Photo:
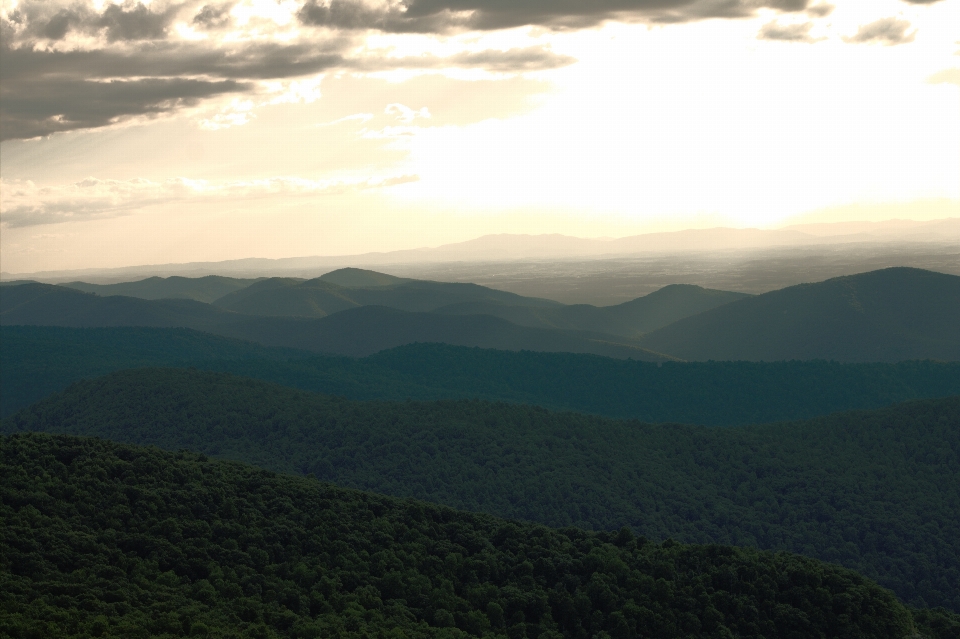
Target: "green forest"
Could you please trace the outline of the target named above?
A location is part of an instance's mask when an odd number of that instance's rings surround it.
[[[675,422],[720,426],[809,418],[842,410],[879,408],[906,400],[960,394],[960,362],[911,361],[895,363],[843,364],[827,361],[654,363],[568,353],[513,352],[435,344],[416,344],[390,349],[365,358],[318,356],[300,351],[270,348],[186,329],[127,328],[74,328],[7,325],[0,330],[0,417],[6,416],[78,381],[122,369],[149,366],[196,367],[266,380],[301,389],[356,399],[419,400],[473,398],[520,403],[651,422]]]
[[[182,451],[174,453],[93,439],[30,433],[0,438],[0,543],[0,635],[16,638],[103,637],[376,637],[630,638],[635,637],[822,638],[960,637],[960,618],[942,610],[910,611],[888,592],[850,570],[795,555],[713,545],[688,546],[671,540],[656,544],[625,529],[596,534],[572,528],[558,530],[356,491]]]
[[[650,540],[724,544],[794,552],[856,569],[916,607],[941,606],[960,612],[960,397],[913,401],[887,409],[849,412],[803,421],[725,428],[621,421],[575,413],[558,413],[531,406],[470,400],[427,402],[354,401],[295,390],[251,379],[200,370],[144,369],[117,373],[72,385],[68,390],[0,422],[3,432],[43,431],[87,435],[174,450],[188,449],[254,464],[277,471],[309,475],[342,485],[554,526],[616,531],[625,526]]]

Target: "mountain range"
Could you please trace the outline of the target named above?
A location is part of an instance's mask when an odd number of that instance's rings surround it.
[[[411,280],[358,269],[342,269],[311,280],[269,277],[228,293],[209,304],[189,299],[148,300],[118,295],[103,297],[60,286],[32,283],[0,287],[0,325],[117,326],[187,327],[273,346],[360,357],[415,341],[501,349],[583,353],[656,361],[681,360],[743,360],[828,359],[840,361],[899,361],[911,359],[960,360],[960,277],[912,268],[890,268],[752,296],[685,285],[670,286],[617,306],[567,305],[474,285]]]
[[[632,238],[494,237],[405,256],[441,265],[435,269],[329,269],[312,258],[245,278],[242,268],[208,277],[151,277],[134,281],[1,282],[0,302],[0,637],[136,637],[281,638],[580,639],[829,637],[959,639],[960,631],[960,276],[953,274],[951,222],[689,232]],[[628,267],[621,279],[605,280],[570,262],[568,290],[608,287],[587,298],[599,304],[563,304],[509,278],[522,267],[563,277],[555,262],[495,262],[525,253],[640,250],[655,239],[669,260],[644,262],[656,278],[640,282]],[[732,279],[705,276],[725,248],[771,244],[812,251],[801,261],[776,250]],[[891,264],[861,260],[852,247],[904,247],[918,241],[933,252],[930,260],[838,277],[828,276]],[[443,259],[486,259],[483,287],[450,271]],[[681,268],[682,249],[713,257]],[[844,267],[818,265],[828,246]]]
[[[245,288],[259,279],[243,279],[210,275],[202,277],[192,278],[177,276],[163,277],[153,276],[142,280],[109,284],[98,284],[75,281],[61,284],[66,287],[103,296],[121,295],[146,299],[189,299],[208,303],[220,298],[227,294]]]
[[[671,354],[686,360],[780,360],[826,358],[841,361],[891,361],[913,359],[960,360],[960,277],[916,269],[892,268],[858,275],[835,278],[820,283],[799,285],[745,299],[686,318],[646,335],[642,342],[646,347]]]
[[[277,259],[249,258],[216,262],[201,262],[68,271],[55,271],[27,274],[2,273],[3,280],[24,279],[63,282],[94,278],[101,281],[127,280],[146,275],[179,275],[196,277],[208,275],[257,278],[266,275],[297,276],[355,265],[374,267],[385,265],[472,262],[500,262],[522,260],[567,260],[602,259],[658,254],[706,254],[720,251],[739,252],[774,248],[882,244],[894,246],[908,244],[942,245],[960,242],[960,217],[929,221],[889,220],[882,222],[861,222],[798,224],[778,229],[736,228],[691,229],[678,231],[648,233],[620,238],[582,238],[557,234],[497,234],[434,247],[340,256],[309,256]]]

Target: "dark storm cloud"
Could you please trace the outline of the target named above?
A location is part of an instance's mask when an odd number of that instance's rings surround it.
[[[70,80],[54,82],[42,81],[19,83],[14,91],[2,90],[3,113],[0,117],[0,140],[41,136],[61,131],[105,126],[124,118],[155,115],[197,104],[203,99],[231,92],[249,89],[248,84],[231,80],[207,81],[184,79],[144,79],[125,81],[97,82]]]
[[[22,3],[11,15],[12,21],[27,26],[22,34],[55,41],[64,39],[71,31],[88,35],[102,34],[110,41],[158,40],[165,37],[169,26],[183,4],[169,4],[153,11],[140,2],[121,5],[108,4],[101,13],[94,11],[87,5],[77,3],[68,7],[59,7],[52,3],[31,1]]]
[[[130,51],[101,49],[88,51],[39,51],[26,48],[3,49],[0,58],[0,78],[4,87],[8,83],[33,79],[61,80],[66,79],[108,79],[142,77],[208,76],[235,79],[279,79],[317,73],[337,65],[343,60],[340,53],[352,40],[335,40],[322,44],[303,44],[253,43],[237,48],[214,48],[198,44],[156,43]]]
[[[112,4],[107,7],[94,24],[94,28],[104,28],[110,40],[132,40],[159,39],[164,37],[168,25],[176,13],[176,7],[166,12],[160,13],[153,13],[142,4],[138,3],[131,8],[126,8]]]
[[[228,4],[222,5],[203,5],[193,18],[192,23],[206,29],[221,27],[227,25],[230,21],[229,11],[232,7]]]
[[[370,29],[396,33],[440,33],[461,30],[492,30],[529,25],[536,25],[554,28],[580,28],[594,25],[609,19],[646,20],[658,22],[680,22],[711,18],[737,18],[753,16],[759,8],[770,8],[786,12],[804,11],[809,0],[598,0],[590,3],[579,0],[407,0],[395,5],[373,7],[355,0],[308,0],[297,15],[304,24],[350,30]]]
[[[62,131],[105,126],[131,117],[160,115],[198,104],[205,99],[231,93],[248,92],[256,89],[255,80],[288,78],[318,73],[344,63],[339,51],[344,42],[335,41],[329,46],[258,44],[236,49],[210,49],[197,44],[149,43],[132,50],[38,51],[25,47],[0,50],[0,139],[23,139]]]
[[[399,58],[362,51],[364,31],[439,33],[460,30],[490,30],[523,25],[540,25],[555,29],[588,27],[610,18],[656,22],[679,22],[720,17],[741,18],[754,15],[762,7],[791,13],[807,10],[808,0],[489,0],[410,0],[374,6],[355,0],[306,1],[297,14],[302,24],[326,28],[310,29],[293,41],[239,39],[222,43],[215,38],[191,42],[177,39],[172,24],[182,22],[208,31],[230,25],[233,1],[157,0],[147,5],[137,0],[96,8],[84,1],[23,0],[0,21],[0,140],[21,139],[76,129],[101,127],[135,117],[154,117],[192,106],[214,97],[261,91],[261,81],[311,76],[330,70],[376,71],[403,68],[418,69],[477,68],[506,73],[558,68],[575,61],[540,46],[501,51],[465,52],[446,57],[423,56]]]
[[[842,38],[849,43],[879,43],[889,46],[913,42],[917,31],[908,31],[911,25],[908,21],[891,17],[881,19],[859,27],[857,34],[851,37]]]
[[[757,36],[758,39],[793,42],[812,43],[819,40],[811,36],[810,32],[813,26],[812,22],[797,24],[780,24],[775,21],[763,26]]]
[[[312,75],[333,69],[372,71],[403,68],[420,69],[462,67],[511,72],[554,68],[572,63],[573,59],[541,47],[459,54],[448,57],[421,56],[406,58],[346,58],[341,52],[350,47],[354,40],[336,39],[324,44],[250,44],[238,49],[208,49],[200,45],[152,44],[129,53],[118,51],[36,51],[24,48],[0,50],[0,140],[29,138],[64,131],[105,126],[131,117],[160,115],[198,104],[207,98],[256,90],[256,80],[279,80]]]

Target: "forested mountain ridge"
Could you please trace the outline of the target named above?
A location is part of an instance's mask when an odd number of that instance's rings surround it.
[[[1,508],[0,633],[12,637],[316,637],[557,638],[708,637],[778,638],[841,637],[859,639],[952,636],[959,623],[947,613],[908,610],[888,592],[849,570],[793,555],[714,546],[686,546],[669,541],[659,546],[628,532],[596,534],[570,529],[560,531],[348,490],[184,452],[172,453],[90,439],[26,433],[0,439]]]
[[[687,284],[675,284],[666,286],[645,296],[618,305],[602,307],[583,304],[555,307],[541,307],[512,305],[479,301],[454,304],[436,309],[438,313],[463,315],[468,314],[486,314],[493,315],[524,326],[591,331],[638,339],[646,333],[668,325],[675,321],[750,296],[746,294],[709,289]]]
[[[580,354],[501,351],[436,344],[412,344],[382,351],[365,358],[318,356],[307,352],[276,349],[186,329],[122,327],[86,329],[32,326],[0,326],[0,418],[65,388],[72,382],[122,369],[155,366],[195,367],[247,376],[297,388],[355,399],[422,400],[473,398],[508,401],[651,422],[675,422],[721,426],[809,418],[842,410],[883,407],[906,400],[960,394],[960,362],[917,362],[850,364],[823,362],[701,362],[657,364]]]
[[[416,342],[436,342],[510,350],[528,350],[589,353],[615,357],[662,361],[672,358],[647,350],[634,340],[584,332],[518,326],[502,319],[486,315],[455,316],[404,311],[380,306],[354,306],[325,317],[263,316],[249,315],[190,300],[146,300],[122,296],[103,297],[58,286],[39,284],[4,286],[0,292],[0,325],[37,325],[83,327],[129,326],[162,327],[188,327],[228,337],[256,342],[266,346],[354,356],[363,356],[385,349]],[[269,285],[270,279],[252,286]]]
[[[201,302],[209,303],[227,294],[246,287],[258,281],[258,279],[247,279],[210,275],[201,277],[185,277],[179,276],[159,277],[155,276],[136,281],[107,284],[93,284],[80,281],[69,282],[60,286],[105,296],[121,295],[151,300],[156,299],[190,299]]]
[[[251,317],[240,323],[226,324],[209,330],[219,334],[242,339],[250,339],[270,346],[308,349],[315,352],[362,357],[384,350],[412,343],[442,343],[451,345],[515,351],[525,350],[547,352],[585,353],[625,359],[630,358],[647,361],[669,361],[676,358],[649,350],[635,340],[590,332],[520,326],[491,315],[447,315],[435,313],[405,311],[390,307],[366,305],[347,309],[319,319],[307,319],[284,317]]]
[[[649,538],[740,545],[796,552],[846,565],[894,590],[903,600],[918,606],[946,606],[960,612],[960,397],[910,402],[889,409],[844,413],[806,421],[724,429],[618,421],[522,406],[472,401],[440,402],[352,402],[217,373],[166,369],[126,371],[83,383],[0,422],[3,432],[43,431],[87,435],[172,449],[187,448],[283,471],[310,474],[339,484],[553,525],[612,530],[627,525]]]
[[[0,292],[0,323],[8,325],[89,326],[105,327],[113,326],[188,327],[198,329],[210,329],[220,324],[239,320],[243,317],[194,300],[178,299],[148,300],[118,295],[105,297],[61,286],[34,283],[4,286]]]
[[[347,267],[331,271],[320,276],[319,280],[350,288],[373,288],[400,285],[416,281],[409,278],[403,278],[365,269]]]
[[[90,284],[78,281],[60,286],[105,296],[127,296],[149,300],[175,298],[212,303],[218,307],[250,315],[322,317],[350,308],[366,305],[377,305],[417,312],[437,312],[460,315],[482,314],[496,316],[521,326],[589,331],[629,337],[635,337],[683,318],[747,296],[741,293],[711,290],[692,285],[670,285],[648,295],[616,306],[598,307],[583,304],[568,306],[548,300],[522,296],[472,284],[435,282],[401,278],[362,269],[344,268],[310,279],[282,277],[245,279],[211,276],[192,278],[174,276],[111,284]]]
[[[272,346],[356,356],[419,341],[510,350],[587,353],[653,361],[678,360],[733,360],[770,361],[823,359],[847,362],[901,361],[919,359],[960,360],[960,277],[910,268],[892,268],[783,289],[752,297],[685,286],[669,287],[616,307],[567,306],[475,285],[406,280],[383,286],[343,287],[329,280],[267,279],[222,297],[213,306],[187,300],[144,300],[120,296],[102,298],[48,285],[24,284],[0,288],[0,323],[75,326],[168,326],[189,327]],[[383,274],[353,270],[341,281],[377,282]]]
[[[291,360],[314,355],[305,351],[268,348],[256,343],[228,338],[184,328],[117,327],[79,328],[51,326],[1,326],[0,331],[0,417],[6,416],[19,409],[67,387],[70,383],[123,369],[153,366],[196,366],[218,361],[251,360],[269,368],[271,362],[293,365]]]
[[[653,350],[670,354],[685,360],[751,360],[830,359],[840,361],[894,361],[926,358],[957,361],[960,357],[960,277],[912,268],[897,267],[836,278],[813,284],[803,284],[736,301],[677,321],[644,337],[642,343]]]
[[[548,308],[561,307],[560,303],[543,299],[526,297],[473,284],[437,282],[396,278],[383,274],[359,269],[342,269],[314,279],[303,281],[287,278],[270,278],[220,298],[213,303],[219,307],[250,315],[324,317],[351,308],[363,306],[383,306],[411,312],[430,312],[442,307],[463,302],[491,302],[497,304]]]

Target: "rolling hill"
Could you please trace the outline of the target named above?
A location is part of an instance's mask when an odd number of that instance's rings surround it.
[[[698,286],[677,284],[667,286],[645,296],[618,305],[602,307],[582,304],[554,307],[519,306],[479,301],[454,304],[436,309],[438,313],[463,315],[470,314],[485,314],[500,317],[518,325],[536,327],[589,331],[637,339],[645,333],[664,327],[680,319],[747,297],[747,294],[707,289]]]
[[[674,358],[653,352],[641,346],[634,340],[583,331],[570,331],[519,326],[502,319],[487,315],[445,315],[434,313],[410,312],[388,307],[370,305],[353,308],[317,319],[261,317],[219,326],[210,331],[223,335],[259,342],[269,346],[299,348],[326,353],[353,356],[364,356],[406,344],[431,342],[502,350],[583,353],[648,361],[668,361]]]
[[[310,356],[314,353],[283,349],[273,349],[257,344],[181,328],[112,327],[100,328],[74,328],[51,326],[2,326],[0,330],[0,418],[33,403],[81,379],[95,377],[118,370],[149,366],[201,366],[216,361],[252,360],[269,369],[271,363],[282,363],[290,367],[293,358]]]
[[[174,450],[186,448],[287,472],[310,474],[338,484],[552,525],[614,530],[626,525],[650,539],[672,538],[689,543],[720,543],[796,552],[853,568],[895,591],[906,603],[960,608],[960,397],[911,402],[882,410],[841,413],[812,420],[723,429],[620,421],[530,407],[474,401],[436,402],[356,402],[298,391],[254,380],[201,371],[143,368],[82,382],[1,422],[4,433],[35,431],[93,436]]]
[[[522,327],[492,316],[457,316],[410,312],[379,306],[358,306],[320,318],[257,316],[244,314],[189,300],[145,300],[122,296],[103,297],[62,287],[42,284],[25,284],[4,287],[0,293],[0,325],[40,325],[86,327],[133,326],[156,327],[187,327],[270,346],[361,357],[385,349],[416,342],[435,342],[509,350],[555,351],[593,354],[664,362],[672,358],[651,352],[628,339],[582,332]],[[251,286],[269,285],[271,279]]]
[[[925,358],[957,361],[960,356],[960,277],[910,268],[892,268],[837,278],[818,283],[798,285],[733,302],[675,322],[644,337],[642,343],[653,350],[667,353],[686,360],[757,360],[826,359],[841,361],[893,361]]]
[[[0,288],[0,325],[97,326],[129,326],[209,328],[242,318],[237,315],[198,301],[183,299],[148,300],[120,295],[104,297],[60,286],[33,283]]]
[[[896,361],[919,359],[960,360],[960,277],[909,268],[893,268],[731,300],[736,294],[689,287],[671,287],[616,307],[565,306],[473,285],[414,281],[410,283],[345,288],[322,278],[305,281],[270,278],[219,299],[214,306],[190,300],[145,300],[121,296],[101,297],[57,286],[30,284],[0,287],[0,325],[125,326],[188,327],[271,346],[356,356],[415,342],[433,342],[507,350],[584,353],[656,361],[679,360],[734,360],[765,361],[826,359],[849,362]],[[636,327],[650,326],[713,305],[707,309],[636,338],[625,335]],[[378,282],[381,274],[354,270],[338,275],[363,283]],[[602,326],[615,334],[568,326]],[[524,326],[495,315],[499,314],[539,326]],[[524,303],[528,308],[509,308]]]
[[[331,272],[318,278],[304,281],[288,278],[271,278],[226,296],[214,302],[218,307],[251,315],[322,317],[347,309],[363,306],[382,306],[413,312],[430,312],[442,307],[465,302],[482,302],[515,306],[544,307],[560,307],[559,303],[536,298],[529,298],[473,284],[435,282],[397,278],[377,272],[348,268]]]
[[[566,639],[594,637],[852,637],[862,639],[922,636],[945,639],[960,623],[947,612],[911,611],[884,589],[850,570],[794,555],[718,546],[693,546],[635,538],[628,529],[602,535],[574,529],[557,530],[349,490],[185,452],[173,453],[89,439],[34,434],[0,438],[0,514],[5,524],[0,530],[0,633],[13,637],[148,637],[204,636],[213,638],[392,637],[464,639],[468,637]]]
[[[4,417],[78,381],[122,369],[153,366],[193,367],[242,375],[297,388],[355,399],[423,400],[473,398],[524,403],[615,417],[721,426],[815,417],[840,410],[878,408],[906,400],[960,394],[960,362],[919,362],[843,364],[822,361],[653,363],[577,354],[503,351],[436,344],[410,344],[362,358],[319,356],[307,352],[276,349],[186,329],[128,327],[87,329],[32,326],[0,327],[0,417]]]
[[[400,278],[364,269],[344,268],[307,281],[290,278],[270,278],[228,295],[215,302],[217,307],[252,315],[322,317],[359,306],[381,306],[413,312],[434,312],[447,315],[491,315],[525,327],[584,331],[634,338],[688,316],[746,297],[746,294],[712,290],[690,285],[671,285],[644,297],[617,306],[565,305],[547,300],[525,297],[472,284],[435,282]]]
[[[61,284],[66,287],[103,296],[119,295],[151,300],[156,299],[191,299],[196,301],[209,303],[227,294],[244,288],[260,280],[257,279],[244,279],[211,275],[194,278],[177,276],[163,277],[150,277],[142,280],[109,284],[94,284],[78,281]]]

